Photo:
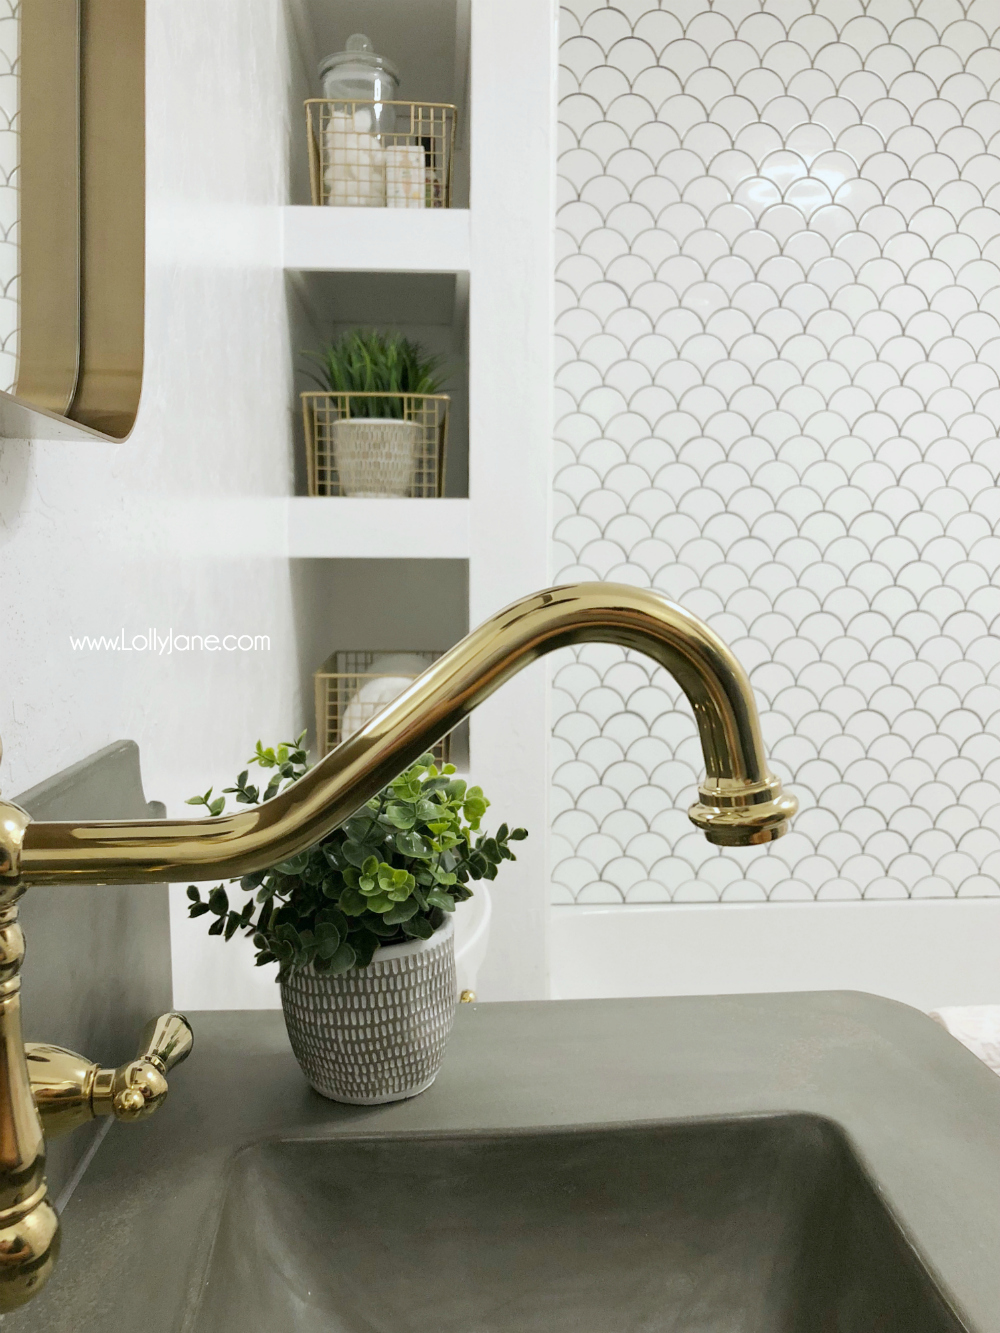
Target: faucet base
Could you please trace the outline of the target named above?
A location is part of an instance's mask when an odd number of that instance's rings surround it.
[[[49,1278],[58,1258],[61,1237],[58,1216],[47,1196],[44,1185],[24,1203],[0,1213],[0,1315],[15,1310],[32,1299]]]

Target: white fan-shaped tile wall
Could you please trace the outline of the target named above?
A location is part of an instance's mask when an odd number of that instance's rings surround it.
[[[598,578],[656,587],[703,617],[733,646],[753,678],[771,762],[802,802],[792,834],[763,852],[712,849],[685,819],[703,766],[692,716],[674,681],[643,659],[609,648],[583,648],[561,659],[554,680],[554,901],[561,903],[978,896],[1000,894],[1000,192],[1000,4],[991,0],[693,0],[572,0],[562,14],[557,296],[556,570],[560,581]]]
[[[0,0],[0,390],[11,390],[16,382],[17,355],[19,250],[18,245],[18,177],[19,155],[18,118],[19,100],[18,73],[20,0]]]

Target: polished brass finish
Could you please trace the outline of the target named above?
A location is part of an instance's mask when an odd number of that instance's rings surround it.
[[[20,1017],[20,970],[24,955],[24,939],[17,921],[17,902],[9,902],[0,909],[0,1313],[15,1309],[30,1299],[50,1275],[58,1253],[59,1231],[58,1218],[47,1196],[44,1171],[45,1157],[42,1129],[30,1089]]]
[[[767,768],[751,685],[734,655],[708,626],[658,593],[623,585],[587,583],[554,588],[521,599],[486,622],[427,669],[406,691],[283,793],[258,807],[206,820],[32,822],[16,807],[0,802],[0,1282],[0,1310],[26,1301],[51,1269],[58,1242],[58,1223],[45,1197],[43,1139],[37,1106],[57,1131],[95,1112],[135,1119],[156,1107],[166,1090],[161,1075],[188,1050],[179,1015],[159,1019],[137,1061],[117,1071],[99,1071],[71,1053],[43,1047],[30,1083],[20,1027],[17,990],[24,942],[16,922],[16,897],[31,884],[141,883],[237,876],[266,868],[318,842],[520,670],[556,648],[599,641],[645,653],[674,675],[688,697],[699,729],[707,773],[688,815],[713,843],[746,846],[768,842],[784,834],[797,805]]]
[[[316,843],[462,720],[512,676],[551,650],[580,643],[604,642],[643,652],[672,673],[688,696],[699,730],[707,772],[689,816],[711,841],[723,845],[756,845],[782,836],[797,805],[767,768],[751,686],[734,655],[708,626],[658,593],[625,585],[586,583],[547,590],[522,599],[495,615],[440,658],[399,697],[282,794],[260,806],[212,819],[73,823],[30,823],[24,833],[20,872],[23,883],[141,883],[237,876],[263,869]]]
[[[62,1047],[28,1042],[26,1049],[30,1085],[46,1139],[56,1137],[100,1115],[113,1115],[120,1120],[137,1120],[153,1114],[166,1098],[168,1090],[165,1074],[189,1055],[193,1045],[193,1033],[185,1017],[171,1012],[151,1021],[144,1030],[136,1059],[115,1069],[105,1069]]]
[[[17,378],[14,392],[20,399],[59,415],[68,413],[76,390],[80,353],[80,152],[78,115],[79,93],[79,0],[34,0],[20,9],[19,104],[19,321]]]
[[[135,423],[142,386],[144,349],[145,215],[145,0],[81,0],[81,356],[79,381],[69,416],[114,440],[126,438]]]
[[[336,650],[313,675],[316,728],[316,747],[319,757],[323,757],[340,745],[344,737],[345,718],[353,722],[352,731],[359,730],[384,704],[359,702],[358,696],[367,684],[384,677],[374,668],[379,658],[406,654],[421,657],[426,665],[439,658],[441,653],[401,649],[393,651]],[[451,760],[451,736],[444,736],[429,750],[439,768]],[[392,672],[391,676],[416,680],[416,675]],[[355,717],[350,715],[352,704]]]
[[[143,371],[145,192],[145,0],[33,0],[21,9],[19,346],[18,373],[12,395],[0,394],[0,427],[8,433],[33,433],[44,438],[126,438],[136,421]]]
[[[19,870],[24,833],[30,822],[28,813],[12,803],[0,801],[0,907],[14,903],[24,890],[19,881]]]
[[[477,1000],[476,992],[470,989],[466,989],[461,992],[459,999],[460,999],[460,1003],[473,1003]]]

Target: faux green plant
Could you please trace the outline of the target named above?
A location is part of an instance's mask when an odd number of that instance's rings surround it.
[[[426,353],[421,346],[397,333],[358,329],[346,333],[317,352],[303,353],[320,367],[319,373],[310,372],[310,378],[326,391],[341,394],[429,395],[442,392],[442,357]],[[349,403],[349,415],[353,417],[377,417],[400,418],[404,417],[404,403],[400,397],[353,397]]]
[[[203,899],[197,885],[188,886],[189,916],[212,915],[209,933],[230,941],[239,930],[254,940],[257,966],[278,962],[278,979],[311,963],[317,972],[336,973],[369,965],[378,946],[431,937],[457,905],[473,896],[469,881],[494,880],[503,861],[517,859],[508,844],[527,838],[527,830],[502,825],[493,837],[479,830],[489,803],[478,786],[469,787],[448,764],[440,771],[426,754],[339,827],[311,848],[266,870],[231,881],[252,896],[240,907],[232,907],[227,889],[220,883]],[[214,797],[212,788],[186,803],[205,807],[211,817],[223,813],[229,794],[241,805],[254,805],[273,796],[308,770],[303,733],[296,740],[266,749],[259,740],[254,754],[233,785]],[[249,782],[249,763],[274,772],[263,793]]]

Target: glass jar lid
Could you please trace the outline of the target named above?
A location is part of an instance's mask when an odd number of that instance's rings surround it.
[[[345,50],[331,54],[320,63],[319,72],[321,80],[331,70],[347,65],[357,68],[384,71],[398,84],[399,76],[397,67],[388,58],[377,55],[370,39],[364,33],[350,36],[345,45]]]

